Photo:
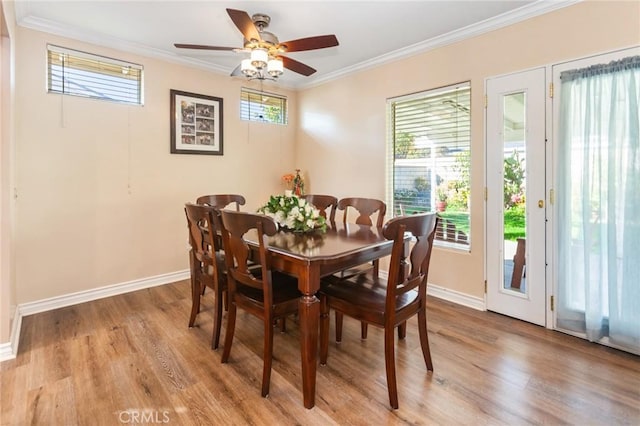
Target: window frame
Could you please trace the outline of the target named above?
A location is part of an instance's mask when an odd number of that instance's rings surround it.
[[[68,48],[52,44],[47,44],[47,56],[46,87],[47,93],[66,95],[95,99],[130,105],[144,105],[143,78],[144,67],[139,64]],[[82,73],[84,77],[89,77],[83,82],[88,83],[83,89],[71,87],[64,82],[65,69],[71,72]],[[56,55],[65,56],[67,65],[65,65],[65,59],[53,60]],[[56,67],[62,76],[58,77],[53,72]],[[77,87],[80,83],[72,80]],[[127,96],[130,92],[133,95]],[[126,77],[122,77],[120,73]]]
[[[274,93],[257,90],[245,87],[241,87],[240,102],[240,119],[243,121],[255,122],[271,124],[288,125],[288,100],[286,96]],[[280,119],[278,120],[274,120],[265,118],[259,119],[252,117],[251,106],[252,104],[257,106],[258,109],[270,106],[279,107]],[[262,98],[258,102],[250,100],[252,95]],[[269,99],[277,99],[277,102],[267,102],[263,99],[265,96]],[[245,95],[247,99],[245,101]],[[276,105],[278,103],[281,105]]]
[[[470,180],[471,164],[471,81],[465,81],[409,94],[388,98],[386,104],[387,131],[386,158],[387,162],[386,185],[386,201],[393,215],[402,213],[397,210],[396,202],[397,170],[398,159],[404,160],[396,157],[396,151],[395,146],[398,133],[402,133],[402,129],[398,132],[396,106],[423,100],[427,106],[430,98],[436,100],[449,93],[462,96],[464,109],[457,105],[460,111],[466,111],[466,118],[462,121],[457,113],[456,130],[456,135],[452,142],[438,143],[434,138],[431,143],[431,147],[436,149],[452,144],[462,147],[455,156],[462,154],[466,155],[466,194],[468,219],[465,224],[468,230],[461,235],[455,230],[453,240],[446,234],[451,231],[441,223],[437,231],[434,245],[467,252],[471,252],[471,207],[470,203],[471,195],[471,184]],[[404,214],[410,214],[415,210],[426,211],[435,211],[435,203],[436,197],[433,185],[433,179],[438,180],[442,175],[451,174],[450,172],[444,173],[443,169],[447,168],[447,162],[454,164],[458,161],[450,158],[443,163],[435,163],[435,175],[431,180],[431,172],[425,174],[429,184],[429,204],[422,210],[417,205],[411,205],[411,211],[404,210]],[[465,182],[462,177],[455,179],[444,179],[443,182],[458,181]],[[427,131],[423,130],[423,136],[427,141],[432,140],[425,136]],[[436,160],[448,155],[437,154]],[[414,157],[415,160],[426,159],[428,157]],[[431,124],[432,120],[426,117],[427,123]],[[430,152],[431,148],[423,148],[426,152]],[[428,124],[420,124],[426,129]],[[424,111],[424,117],[429,115]],[[412,137],[418,139],[414,133]]]

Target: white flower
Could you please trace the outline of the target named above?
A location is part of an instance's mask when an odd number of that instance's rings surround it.
[[[272,218],[282,227],[297,231],[305,231],[320,228],[324,229],[326,226],[326,222],[324,218],[320,216],[319,210],[305,200],[295,196],[279,195],[277,196],[271,196],[269,202],[265,205],[258,209],[258,211]]]
[[[284,225],[288,228],[293,229],[295,225],[295,219],[290,216],[288,216],[286,220]]]

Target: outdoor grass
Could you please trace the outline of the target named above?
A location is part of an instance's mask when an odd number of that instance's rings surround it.
[[[504,213],[504,240],[516,241],[519,238],[525,238],[525,222],[524,211],[521,209],[515,208],[513,209],[506,209]],[[469,213],[465,211],[457,211],[448,209],[443,212],[438,213],[440,217],[452,221],[455,225],[457,230],[461,231],[468,235],[470,230],[469,217]],[[411,214],[421,212],[421,210],[415,209],[417,211],[407,211],[407,214]]]

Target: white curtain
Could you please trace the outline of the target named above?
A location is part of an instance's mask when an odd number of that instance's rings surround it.
[[[589,340],[607,344],[640,354],[640,145],[639,138],[640,116],[640,55],[618,61],[561,73],[558,166],[558,286],[557,327],[585,334]]]

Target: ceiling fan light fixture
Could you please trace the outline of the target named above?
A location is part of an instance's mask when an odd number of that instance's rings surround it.
[[[246,76],[250,78],[255,77],[258,71],[252,64],[252,60],[250,59],[243,59],[241,63],[241,72]]]
[[[281,59],[277,58],[273,58],[268,61],[267,68],[267,72],[271,77],[276,78],[282,75],[284,69],[283,62]]]
[[[262,69],[267,66],[269,59],[267,50],[259,48],[255,49],[251,52],[251,64],[258,70]]]

